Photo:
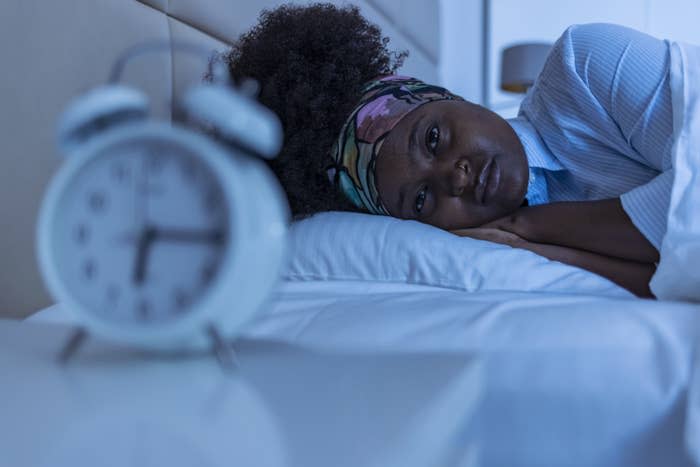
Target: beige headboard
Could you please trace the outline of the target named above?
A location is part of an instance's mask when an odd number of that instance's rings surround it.
[[[273,0],[72,0],[51,1],[36,0],[1,0],[0,12],[4,24],[0,30],[0,56],[3,60],[0,76],[0,211],[2,218],[0,233],[0,317],[23,317],[52,303],[40,279],[34,252],[35,224],[42,195],[48,181],[61,162],[56,152],[54,135],[57,116],[72,97],[105,81],[115,56],[128,47],[145,40],[160,39],[196,42],[214,50],[222,50],[255,22],[260,10],[284,3]],[[391,39],[391,48],[411,52],[401,72],[438,82],[439,32],[439,2],[420,0],[356,0],[365,16],[380,26]],[[200,78],[204,68],[202,62],[188,56],[166,54],[152,55],[133,61],[125,71],[124,80],[147,91],[151,98],[153,115],[163,118],[170,116],[169,101],[190,83]]]

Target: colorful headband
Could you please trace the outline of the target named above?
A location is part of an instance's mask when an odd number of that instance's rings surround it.
[[[430,85],[414,78],[395,75],[389,75],[369,82],[363,90],[363,96],[343,126],[332,153],[335,164],[328,169],[329,177],[353,204],[374,214],[389,214],[382,202],[377,189],[375,172],[376,158],[386,137],[402,118],[425,103],[442,100],[464,100],[441,87]]]

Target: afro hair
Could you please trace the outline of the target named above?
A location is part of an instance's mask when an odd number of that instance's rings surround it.
[[[256,79],[260,86],[259,101],[277,114],[285,131],[283,147],[277,158],[268,162],[287,195],[293,217],[300,218],[319,212],[332,210],[359,211],[329,180],[326,171],[332,163],[331,150],[343,124],[359,100],[363,86],[375,77],[394,73],[402,64],[407,52],[395,53],[386,49],[389,39],[382,36],[380,29],[366,20],[355,6],[338,7],[327,3],[304,5],[284,5],[272,10],[264,10],[253,28],[242,35],[224,57],[234,82],[239,83],[248,78]]]

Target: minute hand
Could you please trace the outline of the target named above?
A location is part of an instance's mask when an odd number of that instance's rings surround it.
[[[167,241],[174,242],[197,243],[219,244],[223,243],[224,235],[223,231],[214,229],[212,230],[175,229],[169,228],[155,228],[153,231],[153,241]]]

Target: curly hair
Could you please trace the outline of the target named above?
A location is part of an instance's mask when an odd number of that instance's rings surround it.
[[[303,217],[317,212],[333,210],[359,211],[328,179],[326,169],[332,162],[331,149],[343,124],[361,97],[361,90],[368,81],[380,75],[393,74],[402,64],[407,52],[389,52],[387,46],[389,39],[382,36],[380,29],[366,20],[355,6],[337,7],[331,4],[323,3],[304,6],[284,5],[272,10],[262,10],[257,25],[241,36],[224,57],[234,82],[238,83],[247,78],[256,79],[260,85],[259,101],[274,111],[281,120],[284,131],[284,145],[277,158],[268,162],[287,195],[294,218]]]

